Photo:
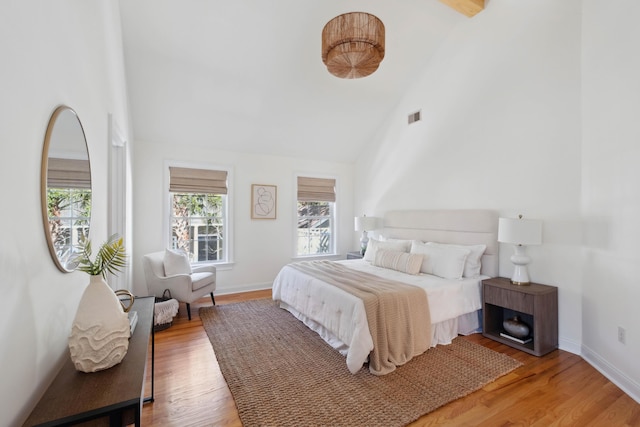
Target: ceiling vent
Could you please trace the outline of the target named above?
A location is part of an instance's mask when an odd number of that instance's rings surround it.
[[[421,111],[417,111],[408,115],[408,124],[411,124],[417,122],[421,120]]]

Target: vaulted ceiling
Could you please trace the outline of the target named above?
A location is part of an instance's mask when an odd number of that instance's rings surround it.
[[[161,144],[187,144],[191,146],[208,146],[224,150],[260,153],[352,163],[372,139],[399,100],[428,63],[443,40],[454,26],[469,18],[437,0],[313,0],[121,0],[121,6],[126,73],[134,139]],[[386,30],[386,54],[378,70],[370,76],[359,79],[341,79],[329,74],[321,59],[321,30],[334,16],[351,11],[365,11],[381,18]]]

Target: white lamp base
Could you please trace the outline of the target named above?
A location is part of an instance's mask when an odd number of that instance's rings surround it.
[[[526,247],[521,245],[515,245],[515,254],[510,258],[515,267],[513,275],[511,281],[512,284],[517,285],[529,285],[530,281],[528,273],[527,265],[530,261],[530,257],[526,256]]]
[[[369,239],[368,238],[367,231],[363,231],[362,236],[360,240],[361,248],[361,255],[364,256],[367,248]]]

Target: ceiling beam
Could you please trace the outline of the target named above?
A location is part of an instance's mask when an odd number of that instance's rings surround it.
[[[461,13],[469,17],[472,17],[484,9],[485,0],[439,0],[443,3],[451,7]]]

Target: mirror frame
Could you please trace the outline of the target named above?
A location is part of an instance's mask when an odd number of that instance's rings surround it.
[[[60,116],[65,112],[70,112],[77,121],[80,129],[83,142],[89,164],[89,173],[91,176],[91,164],[86,136],[81,122],[76,112],[71,108],[65,105],[60,105],[54,111],[51,116],[47,126],[42,153],[41,172],[41,207],[44,230],[49,250],[52,258],[57,268],[64,273],[74,272],[75,268],[70,269],[62,263],[56,252],[54,243],[52,239],[49,221],[48,208],[48,179],[49,153],[51,146],[51,140],[57,122]],[[91,225],[92,209],[89,213],[89,231]],[[92,183],[90,187],[92,191]]]

